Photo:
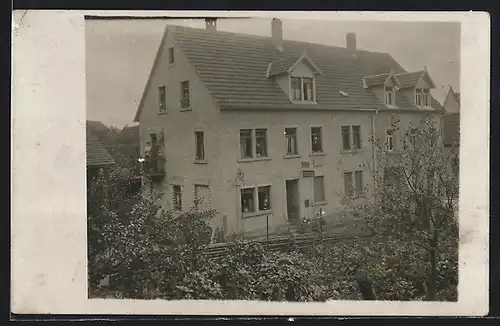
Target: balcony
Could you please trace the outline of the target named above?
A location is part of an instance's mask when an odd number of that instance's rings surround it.
[[[144,175],[151,179],[160,179],[164,177],[165,173],[165,159],[161,156],[159,156],[155,158],[154,157],[147,159],[146,158],[144,162],[142,162],[142,167]]]

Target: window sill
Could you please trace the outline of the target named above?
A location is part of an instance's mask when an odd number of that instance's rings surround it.
[[[180,112],[182,112],[192,111],[192,108],[190,107],[186,108],[182,108],[181,107]]]
[[[205,160],[194,160],[194,164],[207,164],[207,161]]]
[[[158,112],[158,115],[165,115],[169,112],[165,111],[163,112]]]
[[[253,158],[242,158],[238,159],[238,162],[242,163],[247,162],[266,161],[270,161],[272,159],[269,157],[257,157]]]
[[[242,215],[242,217],[243,219],[248,218],[263,216],[268,215],[272,215],[272,210],[268,210],[268,211],[248,212],[248,213],[243,212]]]
[[[322,152],[317,152],[313,153],[310,153],[311,158],[312,157],[317,156],[326,156],[326,153]]]
[[[313,105],[317,105],[318,103],[317,101],[307,100],[292,100],[294,99],[291,100],[293,104],[304,104]]]
[[[287,154],[283,156],[283,159],[301,158],[301,155],[299,154]]]

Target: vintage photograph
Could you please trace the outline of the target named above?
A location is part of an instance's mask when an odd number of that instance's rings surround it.
[[[461,27],[459,22],[343,21],[285,19],[276,17],[186,19],[85,16],[86,160],[88,299],[237,300],[308,302],[326,302],[335,300],[434,301],[458,302],[459,240],[458,218],[459,192]]]

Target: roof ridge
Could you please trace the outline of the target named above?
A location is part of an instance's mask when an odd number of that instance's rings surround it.
[[[212,31],[208,31],[205,29],[179,25],[167,24],[166,29],[172,28],[175,33],[175,29],[180,30],[184,29],[194,31],[223,34],[229,35],[237,37],[246,37],[258,39],[263,40],[261,39],[271,40],[273,36],[266,36],[254,34],[250,34],[238,32],[233,32],[221,30]],[[337,49],[341,49],[346,51],[350,51],[346,47],[326,44],[294,40],[290,39],[282,39],[286,43],[291,43],[307,45],[315,46],[319,46]],[[387,55],[391,56],[388,52],[371,51],[363,49],[356,49],[355,51],[358,53],[365,53]]]

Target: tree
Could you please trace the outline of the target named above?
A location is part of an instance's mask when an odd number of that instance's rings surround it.
[[[346,210],[361,220],[361,225],[371,232],[378,234],[391,234],[401,241],[403,246],[418,246],[423,253],[422,257],[414,257],[424,263],[427,292],[427,300],[433,301],[437,299],[438,283],[441,271],[445,269],[457,270],[458,252],[458,223],[456,216],[458,205],[458,174],[454,173],[453,162],[457,162],[458,154],[457,148],[445,149],[442,143],[442,135],[439,122],[432,115],[424,115],[417,125],[403,126],[398,118],[392,118],[391,127],[396,146],[387,146],[386,139],[372,138],[377,158],[376,168],[372,169],[374,184],[370,191],[371,195],[365,200],[347,197],[344,202]]]

